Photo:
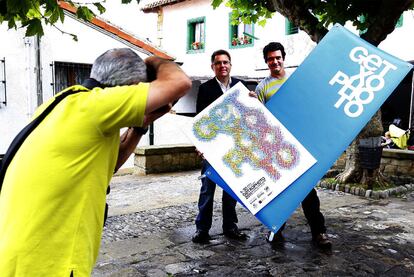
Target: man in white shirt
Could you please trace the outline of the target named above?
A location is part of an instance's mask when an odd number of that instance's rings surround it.
[[[241,80],[230,77],[231,66],[231,58],[229,53],[224,50],[216,50],[211,57],[211,67],[215,75],[215,77],[200,85],[196,105],[196,112],[199,113],[218,98],[224,93]],[[216,184],[206,177],[203,177],[198,204],[199,212],[196,219],[196,232],[192,239],[193,243],[208,243],[211,238],[209,232],[212,222],[214,195]],[[229,238],[239,240],[247,240],[247,235],[239,231],[236,224],[238,221],[235,209],[237,201],[223,190],[222,202],[223,224],[222,226],[224,235]],[[204,159],[201,174],[203,175],[210,164]]]

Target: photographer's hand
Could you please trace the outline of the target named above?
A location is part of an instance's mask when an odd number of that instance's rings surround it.
[[[176,101],[186,94],[191,88],[191,81],[178,65],[171,61],[166,60],[153,56],[146,58],[145,61],[147,68],[148,81],[150,81],[149,91],[147,100],[146,113],[147,114]]]

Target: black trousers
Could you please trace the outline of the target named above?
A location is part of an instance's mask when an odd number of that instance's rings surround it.
[[[313,188],[310,192],[302,202],[302,207],[303,211],[311,230],[312,237],[314,237],[321,233],[325,233],[326,231],[325,222],[324,217],[320,211],[320,202],[315,189]],[[284,230],[286,223],[281,226],[278,232],[280,232]]]

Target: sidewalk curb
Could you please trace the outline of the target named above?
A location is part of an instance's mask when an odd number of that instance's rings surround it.
[[[377,190],[375,191],[357,187],[351,187],[348,183],[347,185],[334,182],[335,183],[331,183],[324,180],[318,182],[317,186],[321,188],[333,190],[340,191],[354,195],[377,200],[380,199],[386,199],[393,196],[397,197],[402,194],[408,193],[414,191],[414,184],[407,184],[396,187],[383,190]]]

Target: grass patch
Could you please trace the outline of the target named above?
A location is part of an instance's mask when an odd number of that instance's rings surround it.
[[[351,188],[362,188],[366,190],[367,190],[367,185],[366,185],[359,183],[353,183],[339,184],[336,180],[335,178],[323,178],[321,181],[331,186],[334,185],[338,184],[342,187],[349,186],[351,190]],[[392,188],[398,187],[399,186],[395,184],[390,182],[385,184],[381,184],[375,183],[374,182],[372,191],[380,191]]]

